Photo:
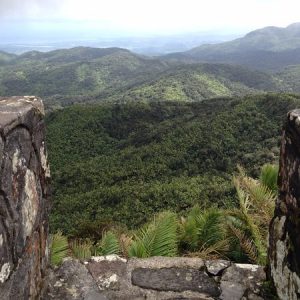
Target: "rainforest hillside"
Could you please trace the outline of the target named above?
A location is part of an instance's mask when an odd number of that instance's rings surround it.
[[[101,49],[95,48],[78,47],[73,49],[63,50],[58,50],[44,53],[35,51],[26,53],[22,55],[14,57],[0,67],[0,95],[33,94],[41,96],[45,98],[45,104],[47,105],[51,97],[60,99],[59,104],[65,104],[80,101],[82,96],[85,100],[95,97],[102,98],[119,90],[149,79],[167,68],[168,64],[158,60],[138,56],[124,49],[114,48]]]
[[[203,45],[184,52],[168,54],[165,58],[171,60],[176,60],[188,62],[213,62],[237,64],[244,65],[256,69],[267,71],[277,71],[289,65],[295,65],[300,64],[300,23],[295,23],[284,28],[271,26],[253,31],[240,38],[227,42],[217,44]]]
[[[176,61],[167,61],[162,59],[140,56],[124,49],[114,48],[101,49],[97,48],[78,47],[73,49],[57,50],[45,53],[34,51],[17,56],[0,52],[0,92],[1,96],[20,95],[36,95],[43,97],[47,110],[63,107],[74,103],[136,101],[136,100],[149,101],[177,100],[198,101],[208,98],[230,96],[241,96],[268,91],[278,92],[283,91],[294,92],[294,85],[290,85],[290,80],[284,80],[288,77],[275,74],[268,74],[236,65],[230,65],[211,63],[207,64],[188,64]],[[291,72],[294,82],[299,77],[297,72]]]
[[[235,193],[232,183],[232,175],[236,170],[237,163],[244,166],[250,175],[256,176],[261,166],[268,162],[276,163],[278,159],[282,120],[289,109],[300,105],[300,96],[268,94],[241,98],[221,98],[198,102],[131,102],[122,104],[75,105],[49,114],[46,120],[50,164],[52,168],[53,188],[53,205],[51,219],[52,232],[60,228],[67,234],[80,235],[84,230],[112,222],[118,222],[132,228],[144,223],[156,212],[169,209],[183,214],[197,203],[204,208],[212,205],[225,206],[235,205]]]

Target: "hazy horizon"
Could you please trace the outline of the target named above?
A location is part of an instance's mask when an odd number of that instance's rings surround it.
[[[203,32],[240,33],[267,26],[277,26],[284,27],[299,20],[298,14],[300,6],[299,1],[291,0],[258,0],[246,1],[230,0],[226,1],[214,0],[207,1],[195,0],[176,1],[166,0],[154,0],[150,1],[134,0],[123,1],[119,0],[102,1],[92,0],[25,0],[0,0],[0,24],[6,26],[20,22],[24,24],[39,24],[49,30],[52,24],[54,29],[60,24],[65,26],[76,23],[87,29],[92,28],[122,35],[149,35],[158,34],[163,35],[178,34],[188,32]]]
[[[285,27],[300,20],[298,13],[300,5],[296,0],[261,0],[245,1],[229,0],[225,2],[218,0],[205,1],[195,0],[178,1],[164,0],[154,0],[150,1],[134,0],[123,1],[119,0],[102,1],[92,0],[25,0],[0,0],[0,45],[30,44],[28,50],[37,49],[41,51],[51,49],[81,45],[101,47],[117,46],[143,53],[165,53],[187,49],[205,43],[213,43],[227,41],[242,36],[250,31],[267,26],[276,26]],[[18,53],[24,52],[26,49],[4,47],[0,49]],[[33,44],[40,44],[36,49]]]

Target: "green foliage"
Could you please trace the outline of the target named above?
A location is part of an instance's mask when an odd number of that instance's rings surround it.
[[[170,212],[162,212],[154,218],[152,222],[144,227],[138,230],[133,241],[128,250],[129,257],[138,257],[142,258],[154,256],[175,256],[177,253],[177,219],[175,214]]]
[[[278,191],[278,187],[277,184],[279,167],[278,165],[266,164],[262,167],[262,168],[260,176],[260,180],[263,185],[275,193]]]
[[[113,48],[101,49],[97,48],[77,47],[78,48],[58,50],[45,53],[34,51],[18,56],[9,57],[0,53],[0,95],[33,94],[45,98],[45,103],[47,107],[57,107],[79,102],[93,101],[105,98],[132,85],[149,80],[168,67],[167,63],[154,59],[146,59],[132,53],[124,49]],[[1,63],[2,60],[7,63]]]
[[[238,204],[237,208],[218,208],[213,206],[205,209],[196,204],[185,217],[169,211],[165,211],[158,214],[148,223],[130,233],[120,230],[109,230],[103,233],[101,240],[96,243],[86,239],[85,240],[75,239],[69,244],[74,256],[80,259],[87,259],[93,255],[103,255],[116,254],[128,257],[135,257],[144,258],[154,256],[168,256],[183,255],[208,259],[224,257],[229,258],[237,262],[251,262],[265,265],[266,259],[267,239],[269,222],[273,215],[276,194],[266,187],[259,181],[247,176],[240,166],[239,172],[233,179],[237,194]],[[63,238],[60,232],[58,237]],[[262,167],[262,173],[266,168]]]
[[[96,255],[105,255],[116,254],[120,254],[120,246],[118,237],[115,232],[110,231],[108,231],[104,233],[101,240],[96,246]]]
[[[49,114],[46,119],[47,127],[47,142],[53,182],[53,207],[50,219],[52,233],[60,229],[70,237],[88,237],[96,241],[101,238],[102,232],[110,229],[109,223],[122,223],[130,229],[136,228],[149,221],[155,213],[168,209],[183,214],[197,204],[202,208],[209,208],[213,202],[217,207],[232,207],[237,205],[237,197],[231,179],[237,164],[243,165],[249,175],[259,177],[261,166],[266,163],[274,163],[278,161],[281,125],[287,111],[300,105],[299,97],[291,95],[266,95],[232,99],[215,99],[197,103],[167,102],[113,104],[84,106],[77,105]]]
[[[43,53],[34,51],[18,56],[0,52],[0,94],[4,96],[29,94],[43,97],[47,110],[55,110],[76,103],[112,102],[145,101],[196,101],[216,97],[239,96],[267,91],[299,91],[297,70],[293,69],[272,75],[232,64],[200,63],[173,62],[163,59],[141,57],[124,49],[112,48],[105,49],[81,47],[70,49],[64,49]],[[223,56],[221,62],[226,61]]]
[[[56,233],[51,235],[50,257],[50,261],[51,265],[56,266],[61,264],[63,259],[67,257],[69,249],[67,237],[63,236],[61,230]]]
[[[77,239],[70,242],[70,248],[75,258],[82,260],[86,260],[89,259],[92,255],[92,247],[93,245],[91,240],[85,239]]]
[[[201,256],[202,258],[206,258],[214,256],[225,256],[229,246],[229,241],[226,235],[224,213],[221,209],[215,208],[210,208],[202,211],[198,206],[194,206],[186,218],[182,218],[180,224],[180,250],[184,253],[188,253],[193,256]]]
[[[300,42],[299,34],[300,30],[298,24],[293,24],[285,28],[272,27],[268,27],[253,31],[241,38],[222,43],[206,45],[202,45],[185,52],[168,54],[165,58],[172,61],[193,63],[200,62],[210,62],[215,63],[220,62],[228,64],[241,65],[248,66],[257,70],[262,70],[271,71],[278,70],[287,66],[291,66],[299,64]]]
[[[229,219],[228,230],[238,240],[233,243],[239,245],[250,261],[260,264],[266,264],[267,248],[267,240],[269,224],[274,212],[276,196],[274,192],[257,180],[247,177],[241,168],[238,175],[234,177],[234,181],[239,201],[239,208],[230,210],[228,211]],[[266,168],[267,167],[263,167],[262,174]]]

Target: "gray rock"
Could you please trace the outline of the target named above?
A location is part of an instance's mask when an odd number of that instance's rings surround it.
[[[25,126],[31,131],[40,120],[42,120],[45,114],[43,105],[42,101],[38,98],[33,96],[24,96],[18,97],[17,95],[13,97],[0,97],[0,131],[5,135],[12,129],[17,127],[20,125]]]
[[[130,272],[134,269],[139,268],[153,268],[157,269],[162,268],[170,268],[174,267],[181,268],[189,268],[201,270],[205,270],[205,265],[203,260],[199,258],[176,257],[171,258],[169,257],[162,257],[156,256],[158,257],[152,257],[144,259],[141,259],[133,258],[128,261],[128,268]]]
[[[48,159],[41,160],[36,154],[39,150],[35,147],[33,132],[39,132],[39,142],[43,143],[45,152],[44,118],[43,105],[41,100],[34,97],[12,97],[8,98],[0,98],[0,160],[1,164],[0,175],[0,299],[34,299],[38,297],[48,261],[47,252],[49,204],[48,197],[48,187],[50,178],[44,175],[43,166]]]
[[[246,296],[245,298],[244,296],[242,300],[264,300],[263,298],[258,295],[257,295],[253,293],[249,292]]]
[[[57,299],[72,300],[105,300],[107,299],[99,290],[93,278],[84,265],[77,260],[69,258],[65,259],[61,266],[56,270],[50,274],[49,283],[48,287],[43,297],[43,300]]]
[[[209,274],[214,276],[221,275],[222,272],[231,265],[231,262],[226,260],[209,260],[211,261],[206,261],[205,263],[207,270],[207,271]]]
[[[259,293],[261,285],[266,279],[266,275],[264,270],[262,266],[246,264],[233,264],[225,270],[221,279],[221,290],[222,292],[220,298],[226,300],[240,300],[246,292],[251,292],[255,294]]]
[[[280,155],[278,183],[279,191],[274,216],[270,224],[269,239],[269,249],[268,253],[269,261],[269,277],[272,278],[279,298],[284,299],[297,300],[300,296],[300,240],[299,236],[300,228],[299,216],[300,206],[300,146],[299,142],[300,136],[300,110],[296,109],[288,113],[283,130]]]
[[[50,284],[43,300],[58,299],[74,300],[83,299],[131,300],[180,300],[209,300],[218,299],[222,285],[222,299],[244,299],[261,300],[255,291],[260,285],[260,280],[264,279],[263,268],[258,266],[233,264],[225,270],[223,276],[208,276],[202,259],[186,258],[172,258],[154,257],[147,259],[132,259],[128,261],[115,255],[99,257],[92,257],[89,261],[82,263],[73,259],[66,260],[61,267],[52,272],[50,278]],[[223,279],[221,283],[214,279],[218,277]],[[212,260],[211,265],[214,265]]]
[[[126,260],[114,255],[103,257],[94,257],[88,262],[87,267],[97,284],[100,290],[120,290],[122,281],[126,276]]]
[[[180,292],[188,290],[195,291],[208,294],[212,296],[218,296],[220,293],[217,283],[201,270],[181,268],[172,267],[174,268],[162,268],[158,269],[140,268],[133,270],[132,275],[132,282],[133,284],[146,289],[154,289],[160,291],[173,291]]]

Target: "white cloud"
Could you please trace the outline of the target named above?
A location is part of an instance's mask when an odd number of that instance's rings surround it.
[[[9,17],[33,19],[43,19],[50,20],[57,19],[97,21],[108,24],[112,27],[131,31],[140,32],[187,31],[185,30],[194,31],[231,28],[240,29],[251,29],[270,25],[285,26],[293,22],[300,21],[299,13],[300,7],[300,0],[254,0],[250,1],[234,0],[187,0],[183,1],[169,0],[153,0],[149,1],[139,0],[60,0],[25,0],[0,0],[0,9],[3,16]]]

